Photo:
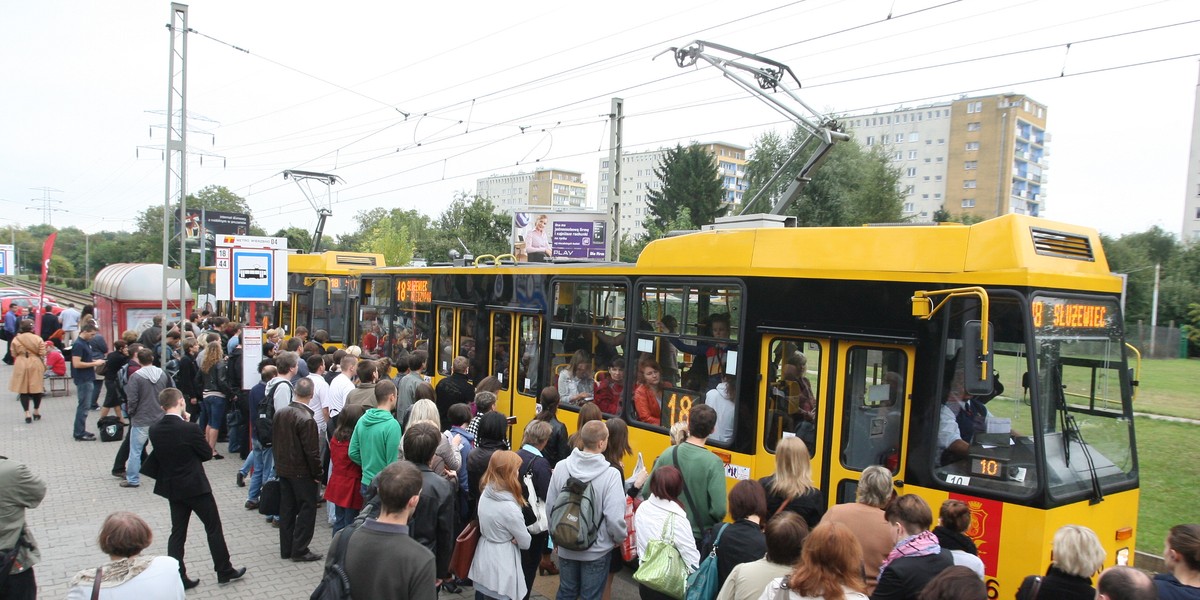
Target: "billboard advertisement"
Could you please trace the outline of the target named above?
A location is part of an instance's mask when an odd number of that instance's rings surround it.
[[[246,214],[210,210],[197,208],[193,209],[189,208],[182,222],[182,230],[189,244],[198,246],[203,237],[205,247],[210,249],[214,247],[216,236],[221,235],[248,235],[250,228],[250,216]],[[178,210],[176,215],[178,219]]]
[[[519,262],[544,262],[554,259],[603,261],[608,259],[608,214],[596,211],[556,212],[529,212],[514,212],[512,230],[512,252]]]

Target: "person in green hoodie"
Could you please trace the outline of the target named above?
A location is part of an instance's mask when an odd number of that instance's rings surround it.
[[[374,390],[376,402],[376,406],[368,409],[356,425],[352,434],[348,453],[351,460],[362,467],[361,491],[365,497],[369,485],[375,476],[387,466],[398,459],[401,436],[401,425],[392,414],[397,402],[397,388],[389,379],[377,383]]]

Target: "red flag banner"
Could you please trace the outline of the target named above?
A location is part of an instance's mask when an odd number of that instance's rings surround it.
[[[40,316],[44,306],[44,301],[45,291],[50,261],[53,251],[54,244],[57,236],[57,232],[52,232],[45,241],[43,247],[42,265],[38,304],[36,309],[37,320],[35,320],[35,328],[40,328]]]

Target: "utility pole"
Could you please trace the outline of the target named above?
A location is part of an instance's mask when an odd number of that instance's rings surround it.
[[[169,281],[172,276],[177,277],[180,287],[178,296],[181,319],[186,307],[185,289],[186,238],[180,230],[180,252],[177,271],[170,269],[171,211],[172,198],[177,190],[180,219],[185,218],[186,202],[187,125],[186,87],[188,15],[188,6],[180,3],[171,3],[171,20],[168,26],[170,34],[169,74],[165,154],[166,174],[163,214],[162,264],[163,268],[161,315],[164,342],[169,325],[168,314]],[[168,346],[161,342],[160,347],[162,365],[166,365],[169,361]],[[178,113],[176,113],[176,101],[178,101]],[[176,70],[176,59],[180,63]]]
[[[1155,356],[1156,342],[1158,305],[1160,277],[1160,264],[1155,264],[1155,276],[1152,302],[1150,356],[1152,358]]]
[[[612,224],[609,236],[610,256],[614,262],[618,262],[620,258],[620,250],[622,238],[621,231],[621,174],[623,131],[623,99],[614,97],[611,102],[610,123],[610,148],[608,208],[612,219]]]

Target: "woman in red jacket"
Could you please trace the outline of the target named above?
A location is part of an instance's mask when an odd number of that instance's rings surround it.
[[[329,449],[331,468],[324,497],[335,506],[335,521],[332,528],[334,535],[356,519],[364,503],[361,490],[362,468],[347,456],[352,434],[358,421],[365,414],[366,406],[359,404],[347,404],[339,414],[335,431],[329,442]]]
[[[607,374],[602,377],[596,386],[594,394],[594,400],[597,407],[605,414],[620,414],[620,406],[623,392],[625,360],[622,356],[614,359],[609,367]]]

